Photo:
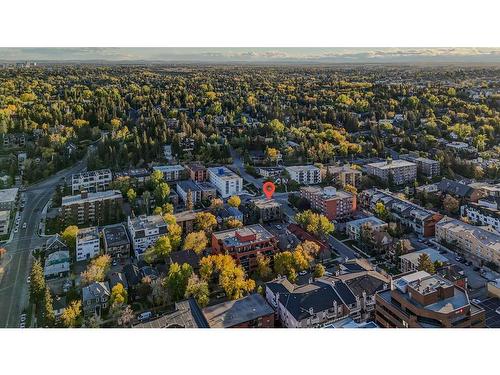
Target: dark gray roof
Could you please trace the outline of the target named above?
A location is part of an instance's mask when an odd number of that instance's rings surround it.
[[[140,277],[139,270],[137,266],[133,264],[128,264],[123,267],[123,271],[125,275],[129,287],[133,287],[138,284],[139,284],[141,280]]]
[[[464,198],[469,197],[473,193],[474,189],[467,185],[448,179],[444,179],[438,183],[438,190],[442,192],[457,196],[464,197]]]
[[[164,315],[156,319],[133,326],[136,328],[209,328],[209,325],[196,301],[192,298],[175,303],[175,311]]]
[[[199,266],[200,257],[192,250],[184,250],[180,251],[176,251],[171,253],[170,258],[170,264],[177,263],[181,265],[185,263],[188,263],[193,268],[198,268]]]

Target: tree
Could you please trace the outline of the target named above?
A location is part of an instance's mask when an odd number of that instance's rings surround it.
[[[45,294],[46,288],[43,269],[40,261],[36,259],[33,263],[30,276],[30,296],[32,301],[37,305],[43,300]]]
[[[357,190],[356,187],[353,186],[349,184],[346,184],[343,189],[347,192],[352,194],[355,195],[357,194]]]
[[[231,218],[227,220],[224,223],[227,228],[231,229],[235,228],[239,228],[243,227],[243,223],[239,220],[234,218]]]
[[[170,223],[168,226],[168,235],[172,249],[172,251],[177,251],[179,248],[182,241],[182,227],[176,223],[174,222],[175,223]]]
[[[158,278],[156,279],[151,281],[151,294],[153,299],[153,303],[157,306],[161,306],[165,304],[167,301],[168,296],[167,295],[167,290],[164,284],[165,284],[165,279],[163,278]]]
[[[146,190],[142,195],[143,200],[145,208],[146,214],[149,215],[150,207],[151,194],[150,192]]]
[[[211,202],[210,209],[211,211],[215,211],[219,209],[223,206],[223,202],[222,200],[218,198],[213,198]]]
[[[277,119],[274,119],[269,123],[271,131],[277,134],[280,134],[284,132],[285,126],[282,122]]]
[[[192,232],[187,235],[185,239],[184,246],[183,245],[184,250],[192,250],[197,254],[199,255],[206,248],[208,241],[207,237],[204,231],[200,231],[196,232]]]
[[[117,321],[118,325],[121,326],[126,327],[130,326],[131,323],[135,317],[134,313],[130,305],[127,305],[123,310],[120,316]]]
[[[189,279],[187,285],[185,294],[185,298],[193,297],[201,307],[205,307],[209,301],[209,289],[207,281],[200,280],[196,274],[192,274]]]
[[[114,304],[121,305],[127,303],[128,294],[122,283],[118,283],[112,288],[111,293],[110,301],[111,305],[116,305]]]
[[[196,213],[195,221],[195,225],[198,230],[202,230],[206,232],[207,233],[211,233],[213,229],[217,224],[217,220],[215,216],[209,212],[201,212],[197,214]]]
[[[191,189],[189,189],[186,196],[186,209],[188,210],[192,210],[194,209],[194,205],[193,200],[192,193]]]
[[[81,300],[75,300],[70,303],[65,309],[61,317],[61,320],[64,326],[68,328],[72,328],[77,327],[81,325]]]
[[[230,197],[227,202],[228,204],[229,205],[235,208],[237,208],[239,207],[241,203],[241,199],[236,195],[234,195]]]
[[[154,170],[151,175],[150,178],[150,179],[152,183],[155,188],[162,182],[164,181],[164,174],[159,170]]]
[[[307,258],[312,260],[312,259],[317,257],[319,255],[321,248],[316,242],[306,240],[302,243],[297,246],[296,250],[303,251],[306,255]]]
[[[85,271],[81,275],[82,284],[86,285],[90,284],[94,282],[99,282],[104,281],[106,275],[109,270],[111,263],[111,258],[107,253],[91,260]]]
[[[296,214],[295,219],[300,226],[308,232],[321,237],[325,237],[334,231],[334,226],[326,216],[319,214],[315,213],[311,210],[307,210]]]
[[[186,263],[182,264],[182,266],[177,263],[170,264],[170,266],[167,278],[166,279],[166,286],[172,299],[174,302],[178,301],[184,297],[189,279],[193,273],[193,269],[190,265]]]
[[[323,276],[325,272],[325,267],[321,264],[317,264],[314,269],[314,274],[313,272],[314,277],[319,278]]]
[[[149,263],[152,263],[156,261],[161,260],[166,261],[170,255],[172,251],[172,247],[170,239],[167,235],[164,235],[159,237],[154,246],[147,249],[144,255],[145,260]]]
[[[418,261],[418,270],[421,271],[425,271],[429,273],[430,274],[434,274],[435,272],[434,264],[427,253],[423,253],[419,256]]]
[[[53,308],[53,302],[52,297],[50,291],[50,289],[46,285],[44,296],[44,307],[43,314],[44,322],[46,326],[51,327],[54,325],[55,321],[55,316]]]
[[[443,201],[443,208],[449,213],[454,213],[458,212],[459,206],[459,201],[450,195],[446,195]]]
[[[388,217],[388,212],[385,206],[382,202],[377,202],[375,206],[374,211],[375,215],[381,219],[382,220],[386,221]]]
[[[127,192],[127,198],[129,202],[130,202],[133,206],[136,200],[137,194],[133,188],[130,188]]]
[[[271,259],[260,253],[257,256],[256,260],[257,264],[256,272],[259,277],[263,280],[267,280],[272,274],[272,270],[270,266],[270,263]]]
[[[79,230],[78,226],[72,225],[67,227],[66,227],[64,231],[60,234],[62,239],[69,248],[74,252],[76,248],[76,238]]]
[[[168,184],[164,182],[160,182],[156,188],[155,189],[155,195],[156,203],[159,204],[163,205],[170,194],[170,188]]]

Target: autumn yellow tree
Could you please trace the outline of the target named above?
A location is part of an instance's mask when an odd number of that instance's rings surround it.
[[[196,232],[192,232],[187,235],[184,242],[184,247],[183,245],[184,250],[192,250],[198,254],[200,254],[207,246],[208,240],[206,235],[204,231],[200,231]]]

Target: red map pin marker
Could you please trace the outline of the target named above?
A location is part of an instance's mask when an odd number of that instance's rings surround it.
[[[273,182],[267,181],[269,182],[264,183],[263,186],[263,191],[267,199],[271,199],[272,196],[275,190],[275,186]]]

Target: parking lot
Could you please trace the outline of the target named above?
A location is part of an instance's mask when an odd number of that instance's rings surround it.
[[[496,298],[490,298],[483,301],[479,304],[485,311],[486,321],[486,327],[491,328],[500,328],[500,314],[496,313],[495,310],[500,307],[500,299]]]

